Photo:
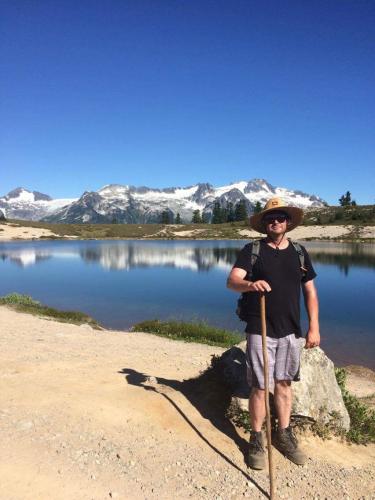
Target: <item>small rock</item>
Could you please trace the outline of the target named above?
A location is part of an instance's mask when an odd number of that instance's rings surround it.
[[[33,426],[33,422],[31,421],[21,421],[20,423],[19,421],[18,428],[21,430],[28,430],[32,428]]]
[[[156,377],[152,376],[148,376],[150,377],[147,377],[145,382],[152,385],[156,385],[158,383]]]

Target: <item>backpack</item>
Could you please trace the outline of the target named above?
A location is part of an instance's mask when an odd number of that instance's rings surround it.
[[[247,322],[247,312],[246,307],[247,297],[247,293],[251,292],[247,292],[241,294],[240,298],[238,299],[237,304],[236,313],[240,320]],[[305,262],[305,256],[301,246],[298,242],[293,241],[288,237],[288,241],[292,244],[298,255],[299,260],[300,264],[300,268],[304,277],[306,274],[307,270],[304,266]],[[260,244],[261,240],[256,240],[252,242],[251,254],[251,258],[250,262],[251,264],[251,268],[250,279],[252,276],[252,270],[259,256],[260,250]]]

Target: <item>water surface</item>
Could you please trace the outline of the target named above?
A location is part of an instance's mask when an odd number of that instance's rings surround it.
[[[49,241],[0,243],[0,296],[15,291],[28,294],[44,303],[56,308],[82,310],[109,328],[128,329],[136,322],[151,318],[191,320],[202,319],[217,326],[243,331],[244,325],[237,318],[234,312],[237,295],[225,287],[226,279],[239,251],[246,242],[238,241]],[[375,368],[374,298],[375,274],[375,244],[357,244],[306,242],[306,246],[310,253],[318,276],[316,280],[320,300],[322,344],[328,355],[338,364],[360,364]],[[302,321],[306,327],[306,315]]]

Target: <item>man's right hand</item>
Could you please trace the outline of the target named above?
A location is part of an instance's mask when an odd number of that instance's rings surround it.
[[[253,282],[246,280],[247,271],[241,268],[233,268],[230,273],[227,280],[227,287],[234,291],[242,293],[251,292],[270,292],[271,288],[269,284],[264,280],[260,280]]]
[[[271,291],[271,287],[270,286],[266,281],[262,280],[257,280],[259,281],[252,282],[250,286],[249,287],[249,291],[258,292],[269,292]]]

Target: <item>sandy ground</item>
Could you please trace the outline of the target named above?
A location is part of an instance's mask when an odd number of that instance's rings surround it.
[[[351,365],[346,367],[347,374],[346,387],[348,391],[354,394],[369,406],[375,407],[375,372],[365,367],[355,365]]]
[[[332,225],[330,226],[299,226],[288,234],[288,236],[295,240],[302,240],[308,238],[327,239],[345,237],[356,228],[354,226]],[[359,237],[364,238],[375,238],[375,226],[366,226],[359,229]],[[251,238],[259,238],[259,234],[256,231],[244,229],[239,231],[239,234]]]
[[[222,417],[210,403],[211,392],[205,387],[189,382],[208,366],[212,355],[224,352],[221,348],[173,341],[146,334],[109,331],[96,331],[87,326],[74,326],[15,312],[3,306],[0,310],[0,454],[0,498],[5,500],[22,499],[163,499],[182,498],[212,499],[265,498],[269,480],[265,471],[256,472],[247,468],[244,459],[247,436]],[[304,467],[295,466],[274,450],[277,498],[311,498],[366,499],[375,498],[375,446],[350,446],[333,440],[324,442],[307,436],[302,442],[310,458]]]
[[[356,228],[353,226],[307,226],[309,227],[300,226],[287,235],[296,240],[310,238],[325,239],[345,237]],[[73,239],[78,237],[74,236],[59,236],[46,229],[27,227],[9,224],[0,224],[0,241],[4,240],[23,239],[37,239],[41,237],[53,237]],[[173,236],[180,238],[191,238],[198,239],[205,229],[177,230],[180,226],[176,225],[169,225],[156,233],[145,237],[145,239],[160,238],[167,238]],[[360,227],[358,237],[366,239],[375,239],[375,226]],[[259,233],[250,229],[238,230],[238,235],[247,238],[260,238]]]
[[[193,236],[198,238],[200,233],[205,232],[205,229],[198,229],[196,230],[179,231],[175,231],[172,233],[176,236],[184,238],[185,237],[189,237]]]
[[[27,239],[38,239],[43,236],[46,237],[57,237],[59,236],[49,230],[40,228],[30,227],[25,227],[16,225],[8,224],[0,224],[0,240]]]

